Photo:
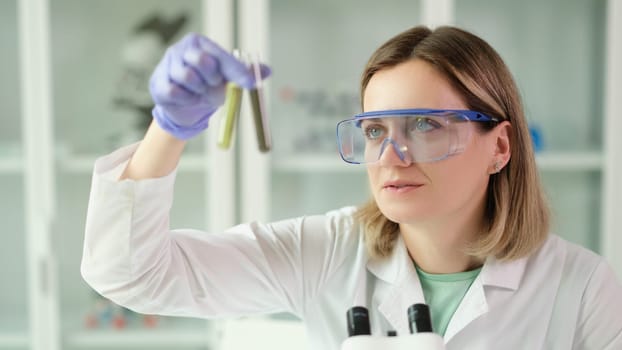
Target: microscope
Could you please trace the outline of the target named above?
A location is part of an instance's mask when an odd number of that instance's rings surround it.
[[[398,336],[394,332],[390,333],[386,336],[371,336],[368,310],[364,307],[356,306],[348,310],[347,314],[348,338],[342,343],[341,350],[375,350],[379,349],[386,350],[445,350],[443,338],[433,332],[429,309],[426,304],[415,304],[409,307],[407,311],[410,331],[409,335]]]

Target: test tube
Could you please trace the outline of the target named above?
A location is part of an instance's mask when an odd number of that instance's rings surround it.
[[[217,145],[221,148],[228,149],[230,146],[236,121],[239,117],[241,105],[242,92],[242,88],[233,82],[228,82],[226,88],[226,95],[224,104],[225,106],[225,114],[220,123],[217,141]],[[234,57],[239,58],[240,54],[238,50],[234,50],[233,53]]]
[[[271,135],[267,112],[266,114],[263,92],[263,81],[261,75],[259,56],[257,54],[251,63],[255,79],[255,87],[249,91],[250,95],[254,121],[259,151],[263,152],[268,152],[271,148]]]

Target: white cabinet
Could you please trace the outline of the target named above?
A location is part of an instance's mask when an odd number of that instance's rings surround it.
[[[17,1],[0,1],[0,45],[2,45],[3,58],[0,67],[0,103],[3,107],[0,119],[3,125],[0,130],[0,211],[4,227],[3,230],[4,244],[0,245],[0,277],[3,287],[0,292],[0,348],[8,348],[25,349],[28,345],[28,297],[26,293],[28,284],[28,276],[25,257],[26,253],[25,218],[25,182],[23,176],[22,124],[20,122],[20,103],[18,59],[17,8]]]
[[[146,80],[165,47],[188,31],[206,32],[227,49],[237,48],[260,55],[275,71],[266,84],[275,148],[267,155],[257,150],[254,127],[245,101],[235,145],[228,152],[215,148],[216,127],[192,141],[180,165],[172,217],[172,227],[192,227],[214,232],[244,220],[271,220],[326,211],[343,205],[358,204],[370,198],[364,169],[342,163],[335,149],[335,123],[359,111],[358,78],[371,52],[390,36],[420,23],[456,23],[479,34],[496,47],[513,70],[524,97],[530,122],[540,128],[545,146],[536,156],[553,205],[555,230],[566,237],[606,255],[622,278],[622,259],[615,253],[621,249],[619,213],[621,207],[622,143],[613,131],[622,129],[616,112],[622,109],[622,37],[622,6],[618,0],[529,2],[470,0],[313,1],[293,0],[140,0],[0,0],[0,46],[4,55],[0,71],[0,100],[3,110],[0,137],[0,207],[6,232],[0,251],[3,287],[0,302],[0,349],[39,350],[136,349],[212,349],[219,323],[190,319],[158,317],[156,321],[103,304],[82,280],[79,271],[91,171],[95,158],[140,138],[149,119]]]
[[[3,122],[0,161],[3,199],[0,205],[6,227],[11,233],[1,251],[4,261],[0,276],[11,288],[3,288],[0,304],[0,349],[67,350],[124,348],[143,349],[207,349],[214,340],[210,324],[202,320],[138,315],[108,303],[91,290],[82,279],[79,270],[91,173],[95,158],[121,145],[139,140],[150,117],[150,98],[145,87],[148,77],[167,46],[189,31],[203,32],[211,28],[216,36],[227,36],[233,29],[206,24],[208,1],[190,0],[172,2],[163,0],[133,1],[18,0],[0,2],[2,30],[0,45],[6,56],[2,66],[2,83]],[[179,173],[180,181],[176,195],[177,205],[172,214],[173,224],[206,229],[211,214],[204,194],[210,182],[205,137],[191,141]],[[232,3],[220,1],[214,7]]]

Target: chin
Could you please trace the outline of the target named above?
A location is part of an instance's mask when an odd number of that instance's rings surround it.
[[[383,215],[390,220],[399,224],[404,223],[409,223],[415,221],[419,221],[430,215],[420,208],[403,204],[395,203],[386,204],[378,203],[378,206]]]

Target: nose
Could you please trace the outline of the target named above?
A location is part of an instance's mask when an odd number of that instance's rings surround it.
[[[386,138],[383,142],[380,150],[379,159],[379,164],[388,166],[390,165],[409,166],[413,161],[407,146],[398,144],[396,141],[390,138]]]

